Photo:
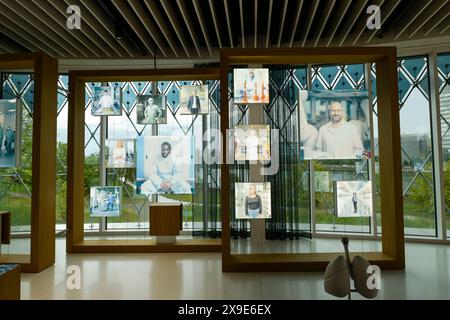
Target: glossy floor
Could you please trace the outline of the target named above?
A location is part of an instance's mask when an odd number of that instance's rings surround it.
[[[335,299],[323,291],[323,273],[314,272],[306,273],[221,273],[221,254],[81,254],[65,255],[65,239],[57,239],[57,256],[55,265],[38,274],[22,274],[22,299]],[[403,271],[382,271],[382,283],[378,299],[450,299],[450,246],[445,245],[415,244],[410,243],[406,245],[407,268]],[[81,290],[67,290],[66,283],[68,276],[65,271],[69,265],[79,266],[81,271]],[[336,240],[316,240],[316,246],[327,246]],[[361,299],[360,295],[354,294],[352,299]]]

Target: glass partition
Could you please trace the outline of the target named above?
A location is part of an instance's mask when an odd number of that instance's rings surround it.
[[[442,152],[443,156],[442,163],[444,181],[443,181],[446,218],[447,238],[450,238],[450,53],[446,53],[438,55],[437,62],[438,62],[440,105],[440,119],[442,143]]]
[[[0,207],[0,211],[11,211],[11,232],[13,236],[9,245],[1,245],[1,254],[30,254],[31,206],[32,180],[32,161],[31,163],[33,128],[33,113],[34,83],[33,74],[13,73],[2,73],[1,78],[1,101],[9,101],[8,107],[0,109]]]

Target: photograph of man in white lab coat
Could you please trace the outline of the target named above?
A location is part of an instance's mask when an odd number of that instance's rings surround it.
[[[96,86],[93,88],[92,101],[91,111],[91,115],[96,116],[119,116],[122,114],[121,101],[121,90],[120,86],[100,85],[102,86]]]
[[[194,190],[194,140],[192,136],[139,136],[137,140],[137,186],[137,194],[145,195],[158,194],[192,194]]]
[[[334,91],[330,90],[318,91],[311,91],[301,90],[298,97],[299,105],[300,137],[301,150],[300,155],[301,160],[322,159],[365,159],[370,157],[371,146],[370,137],[370,123],[368,97],[367,91]]]

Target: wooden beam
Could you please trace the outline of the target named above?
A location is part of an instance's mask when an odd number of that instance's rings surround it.
[[[322,19],[319,24],[319,27],[315,35],[314,47],[316,47],[321,37],[330,15],[335,3],[335,0],[328,0],[325,5],[325,7],[323,11],[322,12]]]
[[[258,36],[257,37],[258,21],[258,0],[254,0],[254,48],[257,48]]]
[[[409,28],[409,38],[412,38],[418,31],[422,30],[422,29],[427,22],[431,21],[435,21],[434,16],[442,10],[445,5],[448,5],[449,1],[450,0],[433,0],[433,2],[422,12],[420,16],[416,18],[414,22]]]
[[[180,41],[183,48],[187,56],[188,57],[192,57],[191,56],[187,47],[187,41],[182,30],[180,25],[178,21],[175,17],[175,12],[172,6],[169,1],[160,1],[161,5],[162,5],[177,36]]]
[[[67,32],[67,25],[66,27],[67,18],[62,15],[59,11],[48,2],[40,0],[30,0],[34,5],[40,8],[42,14],[38,14],[40,15],[41,19],[45,19],[51,28],[53,24],[50,22],[53,20],[59,25],[60,31],[62,27],[65,32],[60,34],[68,34],[72,36],[76,40],[80,43],[90,52],[96,57],[99,58],[106,55],[99,47],[99,44],[94,42],[83,33],[77,31],[71,32]]]
[[[35,27],[35,29],[39,31],[41,35],[47,35],[52,41],[56,43],[68,53],[75,57],[82,55],[87,56],[75,46],[70,42],[68,41],[57,32],[53,29],[49,27],[40,20],[36,16],[30,8],[35,7],[35,6],[32,2],[28,3],[24,3],[20,1],[16,2],[13,2],[5,0],[0,0],[7,7],[14,12],[14,14],[24,19]]]
[[[381,27],[383,27],[383,25],[395,10],[401,2],[403,0],[387,0],[383,5],[381,8]],[[368,35],[366,39],[366,43],[369,43],[373,38],[379,31],[380,30],[375,29],[373,30],[367,30],[366,32]]]
[[[43,34],[29,22],[24,19],[16,14],[10,9],[4,5],[0,3],[0,13],[3,17],[1,23],[2,23],[10,28],[14,28],[26,38],[28,37],[28,41],[32,42],[43,51],[49,53],[50,55],[65,58],[69,55],[69,56],[76,57],[73,53],[69,52],[54,42],[47,35]]]
[[[24,47],[19,46],[16,42],[12,41],[9,37],[7,37],[4,35],[0,35],[0,46],[8,53],[22,53],[26,51],[26,48]],[[0,32],[1,34],[1,30]]]
[[[143,24],[147,31],[149,35],[153,38],[154,42],[158,47],[165,58],[167,57],[166,49],[164,45],[164,42],[159,32],[150,19],[147,14],[144,7],[139,0],[130,0],[129,3],[132,8]]]
[[[307,16],[307,19],[303,35],[302,45],[300,46],[304,47],[307,40],[307,37],[311,28],[311,26],[315,16],[315,14],[319,5],[319,0],[312,0],[310,5],[310,9]]]
[[[27,30],[15,24],[5,17],[0,19],[0,25],[1,25],[9,31],[4,32],[11,38],[21,42],[21,44],[31,49],[30,51],[38,52],[39,51],[45,52],[52,56],[58,56],[59,53],[50,48],[29,34]],[[14,36],[15,33],[18,36]]]
[[[205,40],[210,57],[212,57],[213,56],[211,46],[207,29],[202,11],[199,1],[200,0],[193,0],[193,3],[196,14],[198,16],[203,35]]]
[[[424,37],[429,35],[434,29],[448,17],[450,16],[450,3],[444,7],[429,21],[423,26],[424,33],[423,35]]]
[[[201,57],[201,54],[199,46],[199,42],[197,37],[195,33],[194,27],[192,21],[192,17],[190,17],[189,13],[186,6],[185,1],[176,0],[177,4],[179,8],[184,21],[186,25],[192,40],[195,48],[199,57]],[[201,19],[197,16],[199,20]]]
[[[40,54],[36,56],[34,74],[35,86],[34,91],[32,163],[32,178],[31,225],[31,262],[36,273],[54,264],[55,260],[55,231],[56,209],[56,161],[57,101],[58,62],[46,55]]]
[[[112,2],[116,8],[124,18],[139,38],[142,42],[151,55],[154,56],[153,45],[151,39],[144,28],[134,16],[130,10],[127,6],[127,3],[123,0],[112,0]]]
[[[346,19],[342,28],[342,32],[333,39],[331,40],[332,44],[330,46],[336,47],[337,46],[342,46],[348,35],[351,30],[356,22],[358,18],[367,6],[368,0],[361,0],[355,3],[352,2],[352,6],[350,7],[350,11]]]
[[[245,37],[244,22],[244,18],[243,5],[242,0],[239,0],[239,8],[240,16],[241,34],[241,47],[244,48],[245,48]]]
[[[166,40],[173,52],[176,58],[177,56],[178,58],[178,51],[176,47],[175,46],[176,42],[173,36],[169,31],[169,27],[166,23],[164,19],[159,11],[155,2],[155,0],[144,0],[144,2],[152,15],[152,16],[156,22],[160,30],[160,31],[164,36]]]
[[[437,29],[438,29],[440,34],[443,34],[447,32],[450,28],[450,17],[448,17],[440,23]]]
[[[370,31],[367,27],[367,15],[363,14],[358,19],[357,17],[358,21],[354,28],[355,30],[352,34],[350,39],[351,39],[349,44],[353,45],[357,45],[356,44],[363,34],[364,32],[369,31]],[[375,5],[381,8],[385,0],[373,0],[370,5]]]
[[[42,51],[32,43],[25,39],[20,35],[16,32],[6,27],[0,23],[0,33],[1,33],[12,39],[13,39],[22,46],[28,50],[32,52],[35,52]]]
[[[230,20],[230,16],[228,8],[227,0],[223,0],[225,11],[226,18],[230,41],[230,47],[233,48],[234,48],[233,37],[232,33]]]
[[[293,42],[295,37],[296,31],[297,33],[297,28],[301,12],[303,6],[304,0],[301,0],[297,1],[297,6],[296,6],[294,22],[292,26],[290,39],[289,43],[289,47],[292,47]],[[351,0],[346,0],[349,1]]]
[[[81,33],[87,37],[92,43],[96,44],[99,49],[103,52],[103,56],[112,57],[110,46],[107,42],[90,29],[91,28],[84,23],[84,29],[82,26],[82,30],[71,30],[76,33],[76,32]],[[66,11],[67,7],[63,2],[59,1],[49,1],[49,2],[59,14],[59,15],[63,17],[64,23],[66,23],[67,15]]]
[[[90,28],[94,32],[100,37],[106,41],[111,48],[117,55],[118,57],[123,58],[124,56],[133,57],[131,51],[127,48],[125,49],[121,43],[114,38],[116,37],[103,28],[103,25],[99,22],[99,18],[95,15],[87,8],[83,10],[85,8],[83,4],[80,0],[64,0],[67,6],[72,5],[77,5],[80,9],[82,13],[82,19]]]
[[[432,3],[432,0],[422,0],[420,1],[415,3],[415,6],[410,7],[409,10],[402,15],[402,19],[398,24],[394,25],[394,40],[397,40],[408,28],[414,21],[417,17],[419,17],[424,10]]]
[[[217,20],[216,11],[214,6],[214,2],[213,0],[209,0],[209,4],[214,25],[216,33],[217,41],[218,39],[219,48],[222,48],[222,42],[220,34],[220,30],[219,25]]]
[[[280,29],[277,45],[278,49],[279,48],[281,43],[282,35],[285,22],[286,15],[288,4],[288,0],[284,0],[283,2],[283,6],[281,18],[280,23]],[[333,1],[335,0],[331,0]]]
[[[271,20],[273,4],[273,0],[269,0],[268,18],[267,28],[266,35],[266,40],[265,47],[268,48],[269,46],[270,40],[270,36]]]
[[[323,40],[322,42],[322,46],[324,46],[328,47],[333,39],[346,14],[351,4],[351,0],[340,0],[339,5],[329,28],[330,32],[328,32],[327,36],[328,40]]]

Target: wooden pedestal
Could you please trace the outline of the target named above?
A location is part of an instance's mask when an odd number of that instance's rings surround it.
[[[182,204],[180,203],[171,204],[161,203],[150,204],[149,210],[150,224],[150,236],[156,236],[156,244],[165,243],[175,243],[176,237],[182,229]]]
[[[10,212],[2,211],[0,211],[0,244],[10,244],[10,240],[11,216]]]
[[[0,300],[20,300],[21,285],[20,281],[21,277],[21,270],[20,265],[0,265]]]

